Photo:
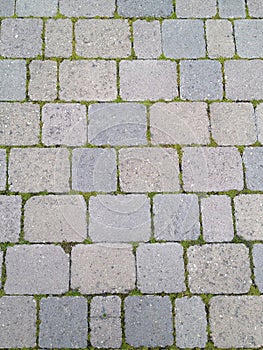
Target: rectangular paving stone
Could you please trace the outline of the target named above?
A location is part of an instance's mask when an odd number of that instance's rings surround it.
[[[115,9],[115,0],[91,0],[83,2],[83,0],[60,0],[59,5],[60,12],[64,15],[70,17],[81,17],[79,16],[90,17],[100,16],[102,17],[106,16],[113,17]]]
[[[67,58],[71,56],[72,52],[72,21],[69,19],[51,19],[46,21],[45,26],[45,57],[60,57]]]
[[[16,12],[19,17],[22,16],[46,17],[48,17],[55,16],[57,12],[58,8],[58,0],[38,0],[37,2],[34,0],[17,0],[16,3]]]
[[[117,0],[117,8],[119,15],[126,17],[167,17],[171,15],[173,11],[173,4],[172,0]]]
[[[14,15],[15,1],[16,0],[1,0],[0,7],[0,17],[7,17],[12,16]]]
[[[14,148],[11,151],[9,161],[9,189],[12,191],[27,192],[31,192],[33,193],[45,191],[52,192],[69,192],[69,187],[70,169],[69,154],[68,150],[64,149],[25,148],[23,149]]]
[[[178,96],[177,77],[177,66],[176,62],[156,60],[143,60],[127,61],[120,61],[120,94],[122,99],[130,101],[153,100],[157,100],[162,99],[167,100],[171,100]]]
[[[88,139],[89,143],[97,145],[110,145],[114,146],[125,145],[140,145],[147,144],[147,140],[146,136],[147,128],[146,107],[143,104],[129,103],[101,103],[97,104],[93,104],[89,106],[88,115],[89,126],[88,129]]]
[[[249,249],[243,244],[228,244],[221,243],[199,246],[195,246],[189,247],[187,253],[188,259],[188,263],[187,267],[189,288],[192,293],[231,294],[243,294],[249,291],[251,284],[251,273],[249,259]]]
[[[263,168],[262,170],[263,164],[263,148],[261,147],[250,147],[245,149],[243,154],[243,158],[245,169],[246,184],[248,189],[253,190],[263,191]]]
[[[25,99],[26,95],[26,60],[11,60],[5,59],[7,60],[0,60],[0,101],[4,101],[21,100]]]
[[[41,196],[32,197],[25,203],[24,220],[24,237],[27,241],[34,242],[71,242],[82,241],[87,238],[86,205],[84,198],[78,195],[62,195],[58,196],[52,195]]]
[[[256,108],[255,112],[256,116],[257,131],[258,135],[258,141],[261,143],[263,143],[263,104],[259,104]]]
[[[127,244],[93,244],[91,245],[78,245],[73,247],[71,257],[72,261],[71,272],[71,285],[72,289],[78,289],[82,294],[126,293],[135,288],[135,259],[132,250],[132,246]]]
[[[77,61],[63,61],[60,65],[60,98],[64,100],[70,101],[74,100],[78,101],[89,100],[96,100],[107,101],[116,99],[117,95],[116,72],[116,62],[112,61],[89,61],[79,60]]]
[[[263,292],[263,245],[261,244],[255,244],[252,251],[253,257],[254,272],[255,278],[255,282],[258,288],[261,293]]]
[[[20,231],[21,209],[22,205],[22,201],[20,196],[9,196],[1,195],[0,198],[0,242],[17,242],[19,239]]]
[[[200,234],[199,211],[198,198],[196,195],[180,194],[167,194],[163,195],[158,195],[154,196],[153,203],[154,225],[154,235],[157,240],[176,241],[197,240]]]
[[[223,18],[229,18],[246,17],[245,2],[245,0],[230,0],[232,1],[224,0],[219,0],[218,4],[219,10],[219,16]]]
[[[69,256],[65,253],[61,247],[52,245],[15,245],[17,246],[7,248],[6,259],[6,273],[7,277],[4,289],[7,294],[61,294],[67,292],[69,288]]]
[[[263,296],[218,296],[211,299],[210,304],[210,324],[212,336],[212,339],[216,347],[225,348],[255,348],[263,346],[263,320],[262,316],[263,312]]]
[[[204,192],[238,190],[242,190],[244,185],[243,182],[243,173],[241,156],[237,149],[232,147],[217,147],[203,148],[197,147],[191,148],[186,146],[183,150],[183,162],[182,166],[183,172],[183,186],[185,191],[192,192]]]
[[[185,291],[184,263],[183,256],[183,247],[177,243],[171,243],[159,244],[161,243],[154,244],[150,243],[148,244],[140,244],[136,251],[137,281],[137,288],[143,293],[152,293],[150,294],[166,292],[167,293],[177,293]]]
[[[0,149],[0,190],[5,190],[6,188],[6,179],[7,175],[6,162],[7,164],[6,157],[6,150],[2,149]]]
[[[261,0],[247,0],[248,9],[249,13],[250,16],[255,17],[263,17],[263,9],[262,5]]]
[[[172,306],[168,296],[160,297],[162,296],[145,296],[130,296],[125,299],[125,339],[128,344],[137,347],[141,346],[150,347],[156,347],[158,346],[163,347],[168,346],[173,344]]]
[[[1,325],[0,330],[1,348],[31,348],[36,346],[36,302],[33,297],[27,296],[2,296],[0,300],[0,319]]]
[[[145,241],[149,240],[151,233],[150,202],[148,198],[144,195],[129,194],[127,195],[99,195],[90,198],[89,205],[89,237],[95,242],[120,242]]]
[[[236,20],[234,25],[235,29],[235,34],[237,54],[243,58],[259,58],[263,56],[263,39],[262,35],[263,27],[263,20],[259,20],[253,19],[255,20]]]
[[[54,61],[32,61],[29,66],[30,70],[29,92],[29,96],[31,100],[39,100],[46,101],[55,100],[57,97],[57,63]]]
[[[207,324],[205,306],[201,298],[197,296],[190,297],[192,298],[185,297],[176,299],[175,304],[175,314],[176,336],[176,345],[180,348],[196,348],[194,347],[204,348],[206,344],[207,340],[207,334],[206,332]]]
[[[176,14],[178,18],[203,18],[212,17],[216,15],[216,10],[217,4],[216,0],[187,0],[189,1],[181,0],[177,0],[176,3]]]
[[[209,127],[209,123],[206,104],[201,102],[183,103],[182,102],[178,103],[170,102],[172,103],[155,103],[150,109],[150,122],[151,140],[153,144],[207,144],[210,142]]]
[[[95,57],[112,58],[127,57],[131,55],[131,45],[129,24],[127,20],[117,19],[81,19],[75,23],[76,52],[79,56],[97,58]]]
[[[86,148],[82,148],[73,150],[72,163],[72,189],[79,191],[86,192],[91,192],[95,191],[104,192],[111,192],[117,190],[117,176],[116,151],[112,149]]]
[[[168,148],[164,149],[158,148],[128,148],[119,150],[119,160],[120,182],[121,189],[125,192],[171,192],[180,190],[179,181],[179,177],[178,156],[175,149]]]
[[[87,313],[88,315],[87,300],[83,297],[51,297],[47,298],[43,298],[40,303],[40,322],[39,345],[43,348],[87,348],[87,338],[88,328]]]

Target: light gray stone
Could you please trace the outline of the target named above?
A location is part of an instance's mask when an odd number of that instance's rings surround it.
[[[245,58],[261,58],[263,55],[263,39],[262,35],[263,27],[263,21],[254,19],[255,20],[235,20],[235,34],[237,53],[240,57]]]
[[[61,247],[52,245],[15,245],[17,246],[7,248],[6,259],[6,270],[7,278],[4,289],[7,294],[61,294],[67,292],[69,288],[69,257],[63,250]]]
[[[255,244],[253,247],[253,262],[254,268],[255,282],[257,286],[261,293],[263,292],[263,245],[261,244]]]
[[[253,17],[263,17],[263,9],[262,5],[261,0],[247,0],[248,9],[249,11],[249,15]]]
[[[245,17],[246,17],[245,4],[245,0],[230,0],[232,1],[226,0],[219,0],[218,4],[219,10],[219,16],[225,18]]]
[[[16,3],[16,12],[18,16],[25,16],[44,17],[48,17],[55,16],[57,12],[58,8],[58,0],[38,0],[37,2],[34,0],[17,0]]]
[[[176,14],[178,18],[203,18],[212,17],[216,15],[216,10],[217,4],[216,0],[187,0],[189,1],[181,0],[177,0],[176,3]]]
[[[129,17],[167,17],[171,15],[173,11],[173,5],[172,0],[117,0],[118,9],[118,13],[122,16]]]
[[[253,190],[263,191],[263,147],[248,147],[250,148],[246,148],[243,154],[243,159],[245,168],[246,184],[248,189]]]
[[[7,174],[6,169],[7,171],[6,165],[7,161],[6,160],[6,150],[2,149],[0,149],[0,190],[5,190],[6,188],[6,178]]]
[[[206,20],[206,26],[207,48],[209,58],[214,58],[225,57],[229,58],[233,57],[235,53],[235,49],[233,31],[232,25],[230,21],[226,20],[217,20],[219,19],[213,20]]]
[[[0,17],[5,17],[12,16],[14,15],[15,1],[16,0],[1,0],[0,5]]]
[[[251,284],[251,273],[249,259],[249,249],[243,244],[229,244],[222,243],[218,244],[212,244],[200,246],[193,246],[189,248],[187,252],[188,260],[188,264],[187,269],[189,274],[188,279],[190,291],[193,293],[229,294],[243,294],[249,291]]]
[[[96,296],[92,298],[90,308],[90,317],[93,318],[103,318],[107,319],[112,318],[120,318],[121,316],[121,300],[119,296]]]
[[[21,100],[25,99],[26,95],[26,60],[0,60],[0,100],[3,101]]]
[[[30,73],[29,92],[29,96],[31,100],[39,100],[46,101],[55,100],[57,97],[57,63],[54,61],[34,61],[30,63]]]
[[[60,12],[64,15],[70,17],[81,17],[79,16],[90,17],[100,16],[102,17],[106,16],[113,17],[115,9],[115,0],[91,0],[83,2],[83,0],[60,0],[59,7],[60,5]]]
[[[3,258],[3,254],[4,254],[1,250],[0,253],[0,271],[1,275],[0,280],[0,287],[2,287],[2,270]]]
[[[62,57],[67,58],[71,56],[72,52],[72,21],[69,19],[51,19],[46,21],[45,26],[45,57]]]
[[[17,242],[19,239],[20,231],[21,209],[22,205],[22,201],[20,196],[7,196],[1,195],[0,198],[0,242]]]
[[[261,143],[263,143],[263,104],[259,104],[256,108],[256,120],[258,136],[258,141]]]
[[[180,194],[176,195],[172,194],[170,195],[156,195],[153,200],[154,228],[155,238],[159,240],[176,241],[197,240],[200,234],[199,212],[198,199],[196,195]]]

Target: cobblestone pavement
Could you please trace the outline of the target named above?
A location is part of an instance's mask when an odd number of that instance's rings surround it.
[[[0,0],[0,333],[0,348],[67,349],[121,349],[146,348],[185,349],[193,348],[218,349],[263,349],[263,200],[263,0]]]

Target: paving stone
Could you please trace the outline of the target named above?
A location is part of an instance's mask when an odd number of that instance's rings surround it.
[[[187,269],[189,274],[188,279],[190,291],[193,293],[229,294],[238,294],[246,293],[249,291],[251,284],[250,278],[251,274],[249,259],[249,249],[243,244],[227,244],[222,243],[218,244],[212,244],[200,246],[193,246],[189,248],[187,252],[188,260],[188,264]]]
[[[58,8],[58,0],[38,0],[37,2],[33,0],[17,0],[16,3],[16,12],[18,16],[25,16],[44,17],[48,17],[55,16],[57,12]]]
[[[154,244],[150,243],[148,244],[140,244],[136,251],[137,277],[137,288],[143,293],[152,293],[150,294],[166,292],[167,293],[178,293],[186,290],[185,285],[183,251],[182,246],[176,243]]]
[[[83,0],[60,0],[59,7],[60,5],[60,12],[64,15],[70,17],[78,17],[82,16],[89,17],[101,16],[102,17],[106,16],[113,17],[115,9],[115,0],[91,0],[83,2]]]
[[[163,52],[166,57],[173,58],[194,58],[205,57],[206,53],[204,31],[204,24],[202,20],[184,20],[167,20],[163,21],[162,29]]]
[[[207,242],[226,242],[230,241],[234,238],[234,234],[232,214],[231,200],[228,196],[222,195],[218,196],[214,195],[207,198],[203,198],[201,201],[202,221],[203,233],[204,240]]]
[[[20,196],[7,196],[1,195],[0,198],[0,242],[17,242],[19,239],[20,231],[20,227],[21,211],[22,201]]]
[[[243,190],[243,172],[241,156],[237,149],[232,147],[217,147],[203,148],[197,147],[191,148],[186,146],[183,150],[183,162],[182,166],[183,170],[183,176],[184,190],[190,192],[204,192],[238,190]]]
[[[181,98],[187,100],[209,100],[222,99],[223,95],[222,74],[221,68],[221,64],[217,61],[205,60],[197,61],[199,60],[186,60],[180,62],[180,86]]]
[[[123,191],[128,192],[171,192],[179,190],[179,177],[178,156],[175,149],[147,148],[131,148],[127,149],[121,149],[119,153],[120,186]]]
[[[45,26],[45,57],[60,57],[67,58],[71,56],[72,52],[72,21],[69,19],[51,19],[46,21]]]
[[[234,100],[247,101],[255,100],[259,100],[263,99],[263,62],[260,60],[230,60],[225,62],[225,69],[226,91],[226,98]]]
[[[128,57],[131,53],[130,30],[128,21],[120,19],[87,19],[79,20],[75,25],[76,47],[76,53],[81,56],[86,57],[90,57],[97,58],[95,57],[111,58]]]
[[[235,47],[234,43],[233,30],[231,22],[227,20],[221,20],[215,19],[217,20],[206,20],[206,26],[207,48],[209,58],[214,58],[225,57],[230,58],[234,56],[235,52]]]
[[[259,104],[256,108],[256,120],[258,136],[258,141],[261,143],[263,143],[263,104]]]
[[[243,154],[243,159],[245,167],[246,184],[248,189],[252,190],[256,190],[263,191],[263,148],[261,147],[248,147],[250,148],[246,148]]]
[[[28,297],[22,296],[2,296],[0,300],[0,321],[1,325],[0,330],[1,348],[32,348],[36,346],[36,302],[33,297],[27,296]]]
[[[45,196],[39,196],[30,198],[26,203],[25,206],[24,236],[27,241],[34,242],[69,242],[82,241],[87,238],[86,205],[84,198],[78,195],[71,196],[69,195],[62,195],[58,196],[52,195],[47,195]]]
[[[219,16],[225,18],[231,18],[242,17],[246,17],[245,2],[245,0],[234,0],[230,1],[226,0],[219,0],[218,4],[219,10]]]
[[[87,336],[88,330],[87,313],[88,315],[87,300],[83,297],[64,297],[60,298],[56,297],[51,297],[47,298],[43,298],[40,303],[40,324],[39,343],[40,347],[53,348],[87,348]]]
[[[207,324],[205,306],[201,298],[197,296],[190,297],[192,298],[185,297],[176,299],[175,304],[175,314],[176,336],[176,345],[180,348],[196,348],[194,347],[204,348],[206,344],[207,340],[207,336],[206,331]]]
[[[135,288],[135,259],[132,250],[132,246],[127,244],[93,244],[91,245],[78,245],[73,248],[71,257],[72,261],[71,274],[71,285],[72,289],[78,289],[82,294],[125,293]]]
[[[263,56],[263,39],[262,35],[263,27],[263,20],[239,20],[235,21],[235,34],[237,53],[240,57],[245,58],[259,58]]]
[[[172,0],[117,0],[118,10],[119,15],[127,17],[167,17],[171,15],[173,11],[173,5]]]
[[[13,16],[14,14],[15,0],[1,0],[0,7],[0,17],[4,17]]]
[[[1,29],[0,54],[6,57],[15,57],[13,58],[21,57],[26,58],[30,57],[34,57],[41,54],[42,46],[42,41],[41,37],[42,29],[42,21],[39,19],[20,19],[22,18],[10,19],[11,18],[2,20]]]
[[[160,297],[162,296],[130,296],[125,299],[125,335],[127,343],[135,347],[143,346],[150,347],[154,347],[158,346],[165,347],[173,344],[172,306],[168,296]]]
[[[117,174],[116,155],[116,151],[113,149],[85,148],[87,149],[82,148],[73,150],[72,167],[72,188],[77,191],[88,192],[98,191],[103,192],[111,192],[117,190]]]
[[[144,20],[138,20],[133,23],[133,38],[134,42],[133,43],[135,54],[138,58],[145,59],[158,58],[162,53],[161,30],[159,21],[148,22]]]
[[[150,202],[146,195],[129,194],[127,195],[99,195],[95,197],[91,197],[89,203],[89,237],[95,242],[120,242],[145,241],[149,240],[151,233]]]
[[[104,101],[113,100],[117,97],[116,70],[116,62],[112,61],[98,61],[90,60],[92,61],[79,60],[77,61],[63,61],[60,66],[60,98],[66,100],[70,101],[74,100],[78,101],[87,100],[100,100]]]
[[[143,104],[129,103],[100,103],[98,104],[93,104],[89,106],[88,115],[89,124],[88,131],[88,139],[89,143],[97,145],[111,145],[115,146],[124,145],[140,145],[147,144],[146,134],[147,128],[146,108]]]
[[[199,212],[198,199],[196,195],[180,194],[173,194],[169,195],[155,195],[153,202],[154,226],[155,238],[159,240],[176,241],[194,240],[198,239],[200,233]]]
[[[244,103],[213,103],[210,108],[211,131],[214,140],[220,145],[249,145],[254,143],[257,141],[256,128],[254,108],[253,108],[252,104]]]
[[[171,100],[178,96],[177,77],[177,66],[176,62],[156,60],[157,61],[149,60],[144,60],[126,61],[120,61],[120,94],[123,99],[128,101],[149,100],[160,100],[158,99]]]
[[[6,175],[7,177],[6,170],[6,151],[4,149],[0,149],[0,190],[5,190],[6,188]]]
[[[121,300],[119,296],[96,296],[92,298],[90,308],[90,317],[93,318],[102,318],[106,319],[113,318],[120,318],[121,316]]]
[[[31,100],[37,100],[48,101],[53,100],[57,98],[57,63],[54,61],[33,61],[30,65],[30,73],[29,92],[29,96]]]
[[[178,18],[203,18],[212,17],[216,15],[217,8],[216,10],[217,3],[216,0],[187,0],[189,1],[181,0],[177,0],[176,3],[176,14]]]
[[[25,99],[26,95],[26,60],[0,60],[0,100],[3,101],[21,100]]]
[[[57,104],[47,104],[43,107],[42,112],[42,120],[43,124],[42,131],[42,140],[45,145],[59,145],[80,146],[86,144],[87,140],[87,131],[86,108],[85,106],[78,104],[66,104],[61,103]]]
[[[211,299],[210,304],[210,324],[212,335],[212,339],[216,347],[225,348],[255,348],[263,346],[263,320],[262,316],[263,312],[263,296],[219,296]]]
[[[207,112],[207,105],[201,102],[181,103],[183,102],[177,103],[172,102],[170,103],[156,103],[151,107],[150,112],[151,139],[153,144],[207,144],[210,142],[209,127],[209,122]]]
[[[31,192],[33,193],[45,191],[52,192],[65,192],[69,191],[70,167],[68,150],[64,149],[24,148],[26,149],[13,148],[11,151],[9,161],[9,189],[12,191],[27,192]]]
[[[8,294],[61,294],[67,292],[69,287],[69,257],[60,246],[46,245],[15,245],[17,246],[7,248],[6,259],[6,269],[7,279],[5,285],[5,292]]]
[[[255,281],[257,286],[261,293],[263,292],[263,245],[261,244],[255,244],[253,247],[253,261],[254,269]]]
[[[262,4],[260,0],[247,0],[248,9],[249,11],[249,15],[253,17],[263,17],[263,9]]]

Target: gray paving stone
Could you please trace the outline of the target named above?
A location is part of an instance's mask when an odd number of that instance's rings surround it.
[[[133,23],[133,40],[134,40],[133,44],[136,56],[141,59],[145,59],[158,58],[162,53],[161,33],[160,22],[156,21],[148,22],[144,20],[138,20]]]
[[[0,190],[5,190],[6,188],[6,175],[7,177],[6,168],[6,151],[4,149],[0,149]]]
[[[240,154],[236,148],[230,147],[205,148],[205,147],[200,148],[194,147],[196,148],[185,147],[183,150],[183,162],[182,166],[183,170],[183,176],[184,190],[190,192],[207,192],[218,191],[241,190],[243,189],[243,173],[242,162]]]
[[[39,343],[40,347],[53,348],[87,348],[87,336],[88,330],[87,313],[88,315],[87,300],[83,297],[64,297],[60,298],[56,297],[51,297],[47,298],[43,298],[40,303],[40,324]]]
[[[256,128],[255,116],[254,109],[252,104],[246,103],[213,103],[210,108],[211,131],[214,140],[220,145],[251,145],[257,141]]]
[[[225,69],[226,91],[226,98],[234,100],[244,101],[259,100],[263,99],[263,62],[260,60],[230,60],[225,62]]]
[[[71,285],[72,289],[78,289],[82,294],[126,293],[135,288],[135,259],[132,250],[132,246],[127,244],[94,244],[90,245],[78,245],[73,248],[71,257],[72,261],[71,274]]]
[[[72,21],[69,19],[51,19],[46,21],[45,26],[45,57],[63,57],[67,58],[71,56],[72,52]]]
[[[1,0],[0,7],[0,17],[4,17],[13,16],[14,14],[15,0]]]
[[[54,61],[34,61],[30,63],[30,73],[29,92],[29,96],[31,100],[39,100],[46,101],[55,100],[57,97],[57,63]]]
[[[117,0],[118,9],[118,13],[122,16],[129,17],[167,17],[171,15],[173,11],[173,5],[172,0]]]
[[[87,140],[87,131],[86,108],[85,106],[78,104],[47,104],[43,107],[42,112],[42,120],[43,124],[42,129],[42,142],[46,145],[59,145],[80,146],[86,144]]]
[[[188,279],[190,291],[193,293],[229,294],[241,294],[246,293],[249,291],[251,284],[251,273],[249,259],[249,249],[243,244],[227,244],[221,243],[219,244],[212,244],[200,246],[193,246],[189,248],[187,252],[188,260],[188,264],[187,269],[189,274]]]
[[[33,192],[33,193],[45,191],[52,192],[68,192],[69,190],[70,167],[68,150],[64,149],[24,148],[26,149],[13,148],[11,151],[9,161],[9,188],[11,191],[28,192]]]
[[[0,330],[1,348],[31,348],[36,346],[36,302],[33,297],[17,296],[3,296],[0,300],[0,319],[1,325]]]
[[[157,100],[162,99],[167,100],[171,100],[178,96],[177,77],[177,66],[176,62],[166,61],[141,60],[129,61],[128,60],[120,62],[120,94],[123,99],[129,101],[152,100]]]
[[[228,196],[222,195],[218,196],[214,195],[207,198],[202,198],[201,203],[203,235],[205,242],[226,242],[231,241],[234,237],[233,220],[232,215],[231,200]]]
[[[209,127],[209,122],[207,112],[207,105],[201,102],[183,103],[182,102],[178,103],[170,102],[172,103],[155,103],[150,109],[150,123],[151,139],[153,144],[207,144],[210,142]]]
[[[156,195],[153,200],[154,228],[155,238],[159,240],[176,241],[194,240],[198,239],[200,233],[199,212],[198,199],[196,195],[180,194],[176,195],[172,194],[170,195]]]
[[[47,195],[45,196],[39,196],[30,198],[25,204],[24,221],[24,236],[27,241],[34,242],[71,242],[82,241],[87,238],[86,205],[84,198],[78,195],[62,195],[58,196],[52,195]]]
[[[194,58],[205,57],[206,53],[204,31],[204,25],[203,21],[199,20],[185,20],[182,19],[178,20],[167,20],[163,21],[162,26],[162,32],[163,52],[166,57],[171,58]]]
[[[151,347],[161,346],[162,347],[168,346],[173,344],[172,306],[168,296],[160,297],[162,296],[130,296],[125,299],[125,335],[127,343],[136,347],[142,346]]]
[[[21,100],[25,99],[26,95],[26,60],[0,60],[0,100],[3,101]]]
[[[146,106],[134,103],[107,103],[101,104],[93,104],[89,106],[88,115],[89,124],[88,131],[88,139],[89,143],[97,145],[111,145],[115,146],[124,145],[140,145],[147,144],[146,133],[147,129]]]
[[[263,20],[235,20],[235,33],[237,53],[240,57],[245,58],[259,58],[263,56],[263,39],[262,35],[263,27]]]
[[[136,251],[137,279],[137,288],[143,293],[152,293],[150,294],[166,292],[167,293],[177,293],[185,291],[184,263],[183,256],[183,250],[182,246],[176,243],[154,244],[151,243],[147,244],[140,244]]]
[[[263,292],[263,245],[261,244],[255,244],[253,247],[253,262],[254,268],[255,282],[257,286],[261,293]]]
[[[82,148],[73,150],[72,167],[72,188],[75,190],[85,192],[91,192],[95,191],[104,192],[109,192],[116,191],[117,187],[117,174],[116,155],[116,151],[113,149],[85,148],[87,149]]]
[[[151,233],[150,202],[148,198],[144,195],[129,194],[127,195],[99,195],[95,197],[91,197],[89,203],[89,237],[95,242],[120,242],[145,241],[149,240]]]
[[[2,20],[1,29],[0,54],[6,57],[15,57],[13,58],[21,57],[26,58],[30,57],[34,57],[41,54],[42,46],[42,41],[41,37],[42,29],[42,21],[39,19],[20,19],[22,18],[10,19],[11,18]]]
[[[176,3],[176,14],[178,18],[203,18],[212,17],[216,15],[216,7],[217,5],[216,0],[187,0],[189,1],[181,0],[177,0]]]
[[[219,16],[223,18],[231,18],[242,17],[246,17],[245,2],[245,0],[230,0],[232,1],[224,0],[219,0],[218,4],[219,10]]]
[[[248,189],[252,190],[256,190],[263,191],[263,147],[248,147],[250,148],[246,148],[243,154],[243,159],[245,167],[245,171],[246,183]]]
[[[63,61],[60,66],[60,98],[64,100],[70,101],[74,100],[78,101],[87,100],[96,100],[107,101],[116,99],[117,95],[116,72],[116,62],[112,61],[97,61],[93,60],[89,61],[81,60],[76,61]]]
[[[82,0],[60,0],[59,6],[60,8],[60,12],[64,15],[70,17],[78,17],[82,16],[89,17],[101,16],[102,17],[106,16],[113,17],[115,9],[115,0],[91,0],[83,2]]]
[[[120,318],[121,316],[121,298],[118,296],[96,296],[92,298],[90,308],[90,317],[93,318],[103,318],[107,319],[112,318]]]
[[[69,256],[65,253],[61,247],[50,245],[15,245],[17,246],[7,248],[6,259],[6,270],[7,278],[4,289],[7,294],[61,294],[67,292],[69,287]]]
[[[75,24],[76,48],[76,53],[81,56],[86,57],[90,57],[97,58],[95,57],[111,58],[128,57],[131,53],[130,30],[128,21],[120,19],[86,19],[80,20]]]
[[[206,330],[207,324],[205,306],[201,298],[196,296],[190,298],[186,297],[176,299],[175,304],[175,314],[176,336],[176,345],[180,348],[196,348],[194,347],[204,348],[206,344],[207,340],[207,335]]]
[[[9,196],[1,195],[0,198],[0,242],[17,242],[19,239],[20,231],[20,227],[21,211],[22,201],[20,196]]]
[[[249,15],[253,17],[263,17],[263,9],[262,4],[260,0],[247,0],[248,9],[249,11]]]
[[[197,60],[186,60],[180,62],[180,88],[181,98],[187,100],[209,100],[222,99],[223,95],[222,74],[221,68],[221,64],[216,61],[204,60],[199,61]]]
[[[211,299],[210,306],[210,324],[212,335],[212,339],[216,347],[225,348],[253,348],[262,347],[263,343],[263,296],[219,296]]]
[[[58,8],[58,0],[38,0],[37,2],[34,0],[17,0],[16,3],[16,12],[18,16],[25,16],[44,17],[48,17],[55,16],[57,12]]]
[[[179,181],[179,177],[178,156],[176,150],[169,148],[165,149],[157,148],[131,148],[127,149],[121,149],[119,153],[120,186],[123,191],[128,192],[171,192],[180,190]]]
[[[229,58],[233,57],[235,53],[235,49],[233,31],[232,25],[230,21],[226,20],[217,20],[219,19],[213,20],[206,20],[206,26],[207,48],[209,58],[214,58],[225,57]]]
[[[263,104],[259,104],[256,108],[256,120],[258,136],[258,141],[261,143],[263,143]]]

